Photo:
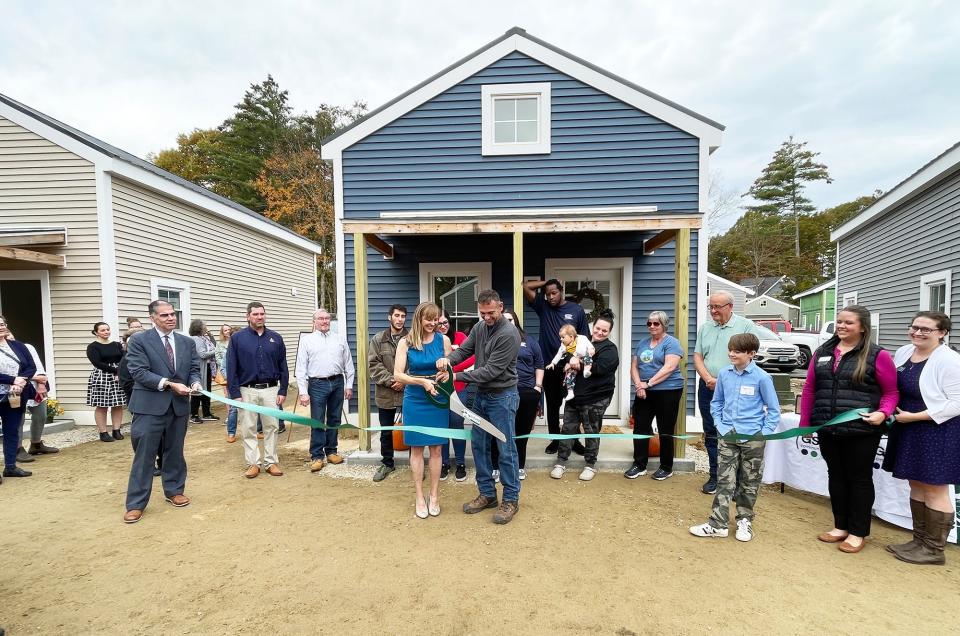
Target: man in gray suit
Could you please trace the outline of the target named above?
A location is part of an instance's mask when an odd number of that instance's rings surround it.
[[[177,507],[187,506],[191,501],[183,494],[187,473],[183,450],[190,404],[189,399],[191,391],[200,389],[199,360],[194,339],[175,332],[177,320],[173,306],[163,300],[154,300],[148,307],[155,328],[134,335],[127,342],[126,365],[135,383],[128,407],[133,416],[131,436],[134,447],[134,455],[128,485],[124,523],[135,523],[140,520],[151,494],[155,458],[159,449],[162,454],[162,482],[166,501]]]

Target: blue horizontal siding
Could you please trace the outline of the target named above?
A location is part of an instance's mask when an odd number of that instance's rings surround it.
[[[368,294],[367,300],[369,327],[366,339],[387,327],[387,310],[394,302],[406,305],[410,316],[421,299],[419,284],[419,264],[429,262],[491,262],[492,286],[503,296],[506,307],[511,307],[513,298],[512,235],[473,234],[457,236],[392,236],[388,239],[395,247],[395,258],[391,262],[367,247],[368,274],[367,278]],[[663,310],[674,319],[674,248],[672,243],[647,256],[642,255],[642,241],[653,236],[654,232],[617,232],[615,240],[607,240],[611,235],[596,233],[531,234],[524,236],[524,275],[543,277],[546,259],[583,254],[585,244],[590,246],[590,256],[598,258],[627,257],[633,260],[632,307],[616,320],[631,320],[631,343],[617,343],[632,350],[647,331],[645,323],[650,311]],[[346,257],[345,262],[347,335],[352,351],[356,356],[356,295],[352,234],[345,237]],[[689,316],[687,349],[692,355],[696,334],[696,285],[698,232],[692,232],[691,243]],[[529,334],[539,336],[539,325],[536,313],[524,306],[524,323]],[[687,404],[688,411],[693,413],[693,364],[688,358],[689,394]]]
[[[487,209],[579,206],[654,205],[666,212],[698,213],[698,139],[656,118],[520,53],[513,52],[346,149],[343,154],[343,200],[346,219],[372,218],[385,211],[448,209]],[[550,155],[484,157],[481,153],[481,86],[485,83],[550,82],[552,95],[552,146]]]

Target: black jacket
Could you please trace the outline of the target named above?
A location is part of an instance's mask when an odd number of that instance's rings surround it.
[[[609,340],[598,342],[593,342],[595,349],[590,378],[584,378],[582,366],[578,373],[574,394],[574,398],[569,402],[575,406],[582,406],[596,403],[613,395],[615,388],[616,371],[619,365],[619,352],[617,346]]]

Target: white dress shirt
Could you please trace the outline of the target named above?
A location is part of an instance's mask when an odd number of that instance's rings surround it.
[[[295,365],[295,375],[301,396],[306,395],[308,390],[308,379],[313,378],[323,378],[336,375],[345,375],[344,389],[352,389],[355,375],[354,366],[347,343],[329,331],[325,333],[317,330],[305,336],[301,339]]]

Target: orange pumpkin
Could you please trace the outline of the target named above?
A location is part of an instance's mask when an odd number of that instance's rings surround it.
[[[648,452],[650,456],[655,456],[659,455],[660,451],[660,440],[659,435],[655,435],[649,439],[649,448]]]

